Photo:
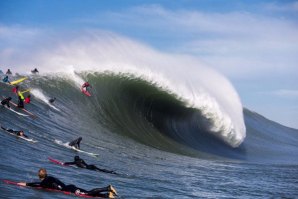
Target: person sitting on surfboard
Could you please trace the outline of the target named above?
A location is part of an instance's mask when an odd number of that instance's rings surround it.
[[[25,103],[28,104],[31,102],[31,95],[29,94],[24,100]]]
[[[1,101],[1,105],[4,106],[6,105],[9,109],[10,107],[10,100],[13,98],[10,97],[9,97],[5,98],[5,99]]]
[[[94,165],[89,165],[82,159],[78,156],[75,156],[73,162],[66,162],[62,164],[65,165],[76,165],[77,167],[84,168],[91,170],[105,172],[105,173],[109,173],[116,174],[116,172],[107,170],[105,169],[101,169],[99,168]]]
[[[12,73],[9,68],[6,73],[7,75],[11,75]]]
[[[34,182],[30,183],[22,182],[17,183],[17,185],[21,186],[40,187],[44,188],[53,189],[66,192],[70,192],[80,196],[102,197],[109,198],[114,198],[114,196],[118,194],[117,193],[115,189],[112,185],[108,185],[107,187],[100,188],[96,188],[89,191],[83,189],[71,184],[70,185],[66,185],[58,179],[54,177],[50,176],[47,175],[47,172],[45,168],[40,168],[38,172],[38,176],[41,181],[42,182]]]
[[[82,137],[80,137],[75,140],[71,141],[68,145],[73,147],[77,149],[80,149],[80,143],[82,139]]]
[[[11,84],[10,83],[8,75],[6,75],[3,79],[2,81],[5,83]]]
[[[37,69],[36,67],[35,69],[30,71],[34,74],[39,73],[39,71]]]

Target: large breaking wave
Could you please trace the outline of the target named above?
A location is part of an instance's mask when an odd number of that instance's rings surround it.
[[[39,63],[40,71],[47,72],[52,74],[57,72],[67,73],[77,87],[83,82],[73,71],[79,72],[87,71],[91,74],[97,72],[100,74],[111,74],[118,77],[122,81],[127,79],[142,82],[145,87],[154,87],[161,96],[150,93],[143,93],[146,103],[154,104],[157,101],[152,96],[168,99],[162,102],[162,106],[167,106],[167,103],[178,103],[180,107],[186,110],[192,110],[192,124],[197,123],[201,130],[216,137],[232,147],[237,147],[242,143],[246,136],[246,132],[243,118],[242,107],[239,97],[227,79],[213,70],[206,67],[196,59],[190,56],[167,54],[158,52],[140,44],[113,34],[104,32],[96,32],[83,37],[79,37],[53,45],[47,48],[41,49],[34,56],[34,61]],[[26,65],[32,65],[32,62],[23,59]],[[146,117],[154,123],[153,113],[152,115],[151,119],[147,114]],[[147,98],[153,98],[153,102],[148,102]],[[163,112],[153,109],[152,113]],[[159,103],[155,108],[161,106]],[[132,91],[137,93],[137,89]],[[169,116],[172,110],[169,110]]]

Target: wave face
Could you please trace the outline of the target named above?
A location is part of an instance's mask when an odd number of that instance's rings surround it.
[[[262,117],[248,110],[244,109],[245,122],[248,133],[247,139],[237,148],[232,147],[227,141],[217,136],[212,132],[213,126],[217,119],[212,114],[206,117],[206,110],[188,106],[181,98],[157,85],[128,74],[119,74],[91,72],[69,75],[58,74],[46,77],[33,77],[23,85],[32,88],[33,102],[34,106],[27,109],[38,114],[41,119],[40,125],[45,125],[41,122],[51,123],[56,122],[58,117],[66,124],[76,121],[90,131],[96,129],[128,138],[140,143],[157,149],[174,153],[210,159],[217,158],[246,160],[253,161],[271,161],[284,162],[291,161],[293,151],[298,151],[296,144],[298,140],[296,130],[281,126]],[[92,85],[92,97],[84,96],[79,90],[79,86],[83,79],[88,80]],[[51,97],[57,97],[57,104],[51,105],[46,101]],[[47,109],[54,111],[49,115],[42,113]],[[71,132],[71,128],[66,131]]]

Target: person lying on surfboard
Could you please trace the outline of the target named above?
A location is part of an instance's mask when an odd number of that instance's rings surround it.
[[[82,137],[80,137],[75,140],[71,141],[68,145],[77,149],[80,149],[80,143],[82,139]]]
[[[16,134],[18,136],[28,138],[27,134],[26,136],[23,130],[17,131],[12,130],[14,129],[7,129],[1,126],[1,129],[8,131],[8,132]]]
[[[77,167],[84,168],[91,170],[103,172],[107,173],[116,174],[117,174],[116,172],[107,170],[105,169],[101,169],[97,167],[94,165],[89,165],[82,159],[78,156],[75,156],[73,162],[66,162],[62,164],[65,165],[76,165]]]
[[[8,75],[6,75],[3,79],[2,81],[5,83],[11,84],[10,83]]]
[[[4,106],[6,105],[9,109],[10,107],[10,100],[13,98],[10,97],[9,97],[5,98],[5,99],[1,101],[1,105]]]
[[[38,172],[38,176],[41,181],[42,182],[34,182],[30,183],[22,182],[17,183],[17,185],[21,186],[40,187],[44,188],[53,189],[66,192],[70,192],[80,196],[102,197],[109,198],[114,198],[117,193],[113,186],[112,185],[108,185],[107,187],[100,188],[96,188],[89,191],[83,189],[71,184],[70,185],[66,185],[58,179],[54,177],[50,176],[47,175],[47,172],[45,168],[40,168]]]

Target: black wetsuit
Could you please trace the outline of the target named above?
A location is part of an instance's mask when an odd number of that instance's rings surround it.
[[[68,144],[70,146],[72,146],[78,149],[80,149],[80,143],[82,139],[82,137],[79,137],[79,138],[73,141]]]
[[[20,108],[24,108],[24,103],[22,99],[21,100],[21,96],[19,96],[18,99],[18,107]]]
[[[1,103],[3,106],[6,105],[8,105],[6,106],[10,108],[10,100],[13,98],[9,97],[7,98],[5,98],[5,99],[1,101]]]
[[[40,182],[26,183],[26,186],[35,187],[39,187],[52,189],[69,192],[77,194],[84,194],[89,196],[100,197],[108,197],[109,194],[107,193],[100,193],[103,192],[107,192],[111,191],[109,186],[101,188],[96,188],[89,191],[79,188],[74,185],[66,185],[58,179],[51,176],[48,176]]]
[[[34,74],[39,73],[39,71],[35,68],[36,69],[30,71]]]
[[[51,103],[53,103],[56,99],[57,98],[52,98],[48,101]]]
[[[18,136],[22,136],[26,138],[28,138],[28,136],[24,134],[22,135],[19,133],[23,131],[15,131],[11,129],[6,130],[11,133],[13,133],[17,135]]]
[[[19,134],[23,131],[15,131],[12,129],[6,129],[6,128],[1,126],[1,130],[2,129],[11,133],[13,133],[17,135],[18,136],[22,136],[26,138],[28,138],[28,136],[24,134],[23,135]]]
[[[107,173],[116,174],[116,172],[104,169],[101,169],[97,167],[94,165],[89,165],[82,159],[75,159],[74,162],[65,162],[64,165],[76,165],[77,167],[84,168],[91,170],[104,172]]]

